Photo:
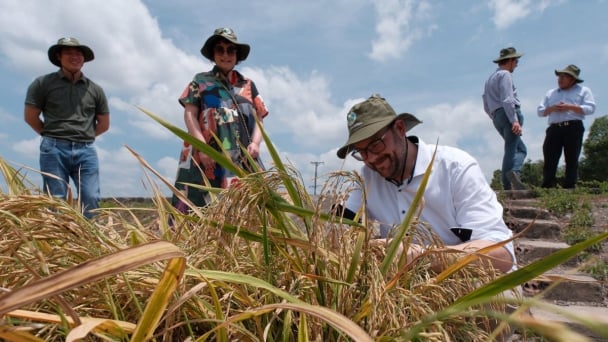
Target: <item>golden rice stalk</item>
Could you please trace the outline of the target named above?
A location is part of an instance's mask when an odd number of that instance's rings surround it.
[[[522,315],[513,319],[520,325],[532,330],[551,341],[562,342],[591,342],[591,339],[576,332],[572,329],[563,324],[554,321],[544,320],[539,320],[529,315]]]
[[[162,277],[154,292],[135,332],[134,340],[142,340],[153,332],[168,301],[169,297],[174,291],[182,276],[185,268],[185,258],[183,253],[173,244],[163,241],[158,241],[127,249],[105,256],[85,262],[73,268],[52,275],[11,291],[0,296],[0,315],[9,315],[12,310],[40,300],[47,299],[73,288],[102,279],[111,275],[122,273],[148,264],[167,259],[171,259],[166,267]]]
[[[322,319],[326,323],[331,325],[341,332],[350,337],[353,341],[370,342],[375,341],[362,328],[344,316],[332,310],[325,307],[303,303],[276,303],[262,306],[233,316],[214,329],[219,329],[242,320],[249,319],[254,316],[260,315],[279,310],[289,310],[302,313]],[[308,334],[299,333],[298,341],[309,341]],[[213,329],[201,337],[202,340],[213,332]]]
[[[20,170],[17,170],[11,166],[0,156],[0,175],[4,178],[7,188],[9,195],[14,195],[29,194],[31,189],[33,185],[25,176]],[[0,195],[2,194],[2,190],[0,187]]]
[[[186,203],[190,203],[188,199],[182,192],[177,189],[159,173],[149,165],[149,163],[139,154],[134,150],[128,146],[124,147],[131,152],[142,166],[149,170],[156,176],[171,190],[173,194],[180,198],[180,200],[185,201]],[[198,207],[192,206],[190,209],[196,214],[200,217],[202,215]],[[143,112],[145,110],[140,108]]]
[[[43,342],[44,340],[35,336],[34,336],[26,331],[22,331],[17,328],[5,325],[0,325],[0,338],[3,340],[17,342]]]
[[[20,286],[34,279],[46,276],[76,265],[89,259],[115,251],[115,245],[100,232],[96,225],[83,217],[79,212],[64,201],[45,196],[22,195],[18,196],[0,196],[0,235],[2,239],[0,246],[0,286],[12,288]]]
[[[0,315],[6,314],[10,311],[42,299],[47,298],[83,284],[90,283],[111,275],[125,272],[143,265],[170,258],[184,258],[183,254],[177,247],[170,243],[162,241],[158,241],[134,247],[83,263],[77,267],[52,275],[11,291],[0,296]]]
[[[150,299],[142,316],[138,322],[137,327],[131,339],[134,342],[149,340],[153,333],[172,296],[176,290],[184,274],[186,264],[184,255],[175,246],[170,245],[178,251],[176,256],[171,257],[158,285]]]
[[[73,329],[68,337],[76,339],[85,337],[88,333],[93,332],[100,331],[106,334],[119,337],[123,335],[132,333],[135,329],[136,325],[129,322],[89,317],[80,317],[81,324]],[[57,315],[25,310],[14,310],[6,314],[6,316],[37,322],[60,324],[65,320],[71,325],[75,325],[75,322],[69,317],[64,317]]]

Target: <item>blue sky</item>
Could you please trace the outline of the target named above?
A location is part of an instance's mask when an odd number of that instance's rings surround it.
[[[359,161],[338,159],[335,152],[347,139],[345,114],[351,106],[374,93],[381,93],[397,111],[415,113],[424,123],[409,132],[428,142],[458,146],[476,157],[488,178],[501,165],[502,143],[482,107],[481,96],[484,82],[496,66],[493,62],[501,48],[511,46],[524,53],[514,75],[525,117],[523,137],[531,160],[541,160],[546,119],[536,116],[536,108],[547,90],[556,86],[554,71],[572,63],[582,68],[581,77],[594,93],[598,111],[584,121],[587,128],[607,111],[608,81],[604,78],[608,64],[608,24],[605,19],[608,3],[603,0],[570,0],[416,1],[310,0],[306,1],[74,0],[4,0],[0,2],[0,156],[17,168],[23,168],[30,180],[40,185],[40,176],[30,169],[37,169],[39,138],[23,120],[23,103],[27,87],[34,77],[57,70],[47,59],[47,49],[61,37],[72,36],[94,49],[96,60],[85,64],[83,72],[103,87],[110,102],[111,128],[96,141],[101,163],[102,197],[149,196],[151,192],[138,161],[124,148],[130,146],[167,179],[174,180],[180,141],[135,108],[141,106],[184,128],[183,112],[176,99],[195,73],[212,68],[198,50],[216,27],[233,27],[241,41],[251,45],[251,55],[236,68],[255,81],[270,111],[264,126],[283,159],[297,168],[307,186],[312,186],[316,161],[320,177],[335,170],[359,168]],[[265,148],[262,153],[268,167],[269,161]]]

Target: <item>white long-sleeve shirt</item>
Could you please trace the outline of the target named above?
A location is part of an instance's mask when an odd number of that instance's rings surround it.
[[[503,221],[503,208],[497,199],[496,195],[487,182],[477,161],[465,151],[447,146],[438,146],[433,168],[424,195],[424,207],[419,220],[427,222],[446,245],[454,245],[464,242],[449,228],[464,228],[472,230],[470,240],[484,240],[498,242],[511,238],[512,232]],[[418,151],[414,175],[410,184],[405,183],[399,187],[384,179],[381,175],[364,165],[361,170],[365,183],[367,197],[366,202],[367,215],[370,219],[380,222],[380,235],[385,238],[392,227],[401,224],[415,196],[427,167],[431,161],[435,147],[426,144],[417,138],[410,136],[410,140],[418,143]],[[344,206],[355,213],[361,207],[363,199],[362,190],[352,191]],[[513,246],[510,242],[506,247],[514,257]]]
[[[576,84],[575,85],[565,90],[558,88],[552,89],[548,91],[537,109],[538,116],[543,117],[546,109],[551,106],[564,102],[564,103],[577,105],[581,107],[583,111],[583,115],[571,111],[555,112],[551,112],[548,117],[548,125],[561,122],[573,120],[584,120],[585,115],[590,115],[595,112],[596,106],[592,91],[587,87]]]

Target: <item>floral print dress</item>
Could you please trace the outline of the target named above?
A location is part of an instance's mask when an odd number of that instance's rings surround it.
[[[220,75],[218,69],[214,67],[213,71],[196,74],[179,99],[181,105],[190,104],[198,106],[198,121],[206,142],[219,151],[223,148],[230,156],[233,162],[244,167],[239,141],[245,147],[249,145],[255,125],[255,114],[260,120],[267,115],[268,111],[254,83],[235,70],[230,71],[227,79]],[[197,151],[188,143],[184,142],[181,151],[175,185],[177,189],[183,192],[195,206],[205,206],[209,200],[206,191],[190,186],[190,184],[204,185],[203,173],[213,187],[227,188],[233,176],[230,172],[218,165],[212,170],[205,170],[199,159]],[[188,211],[188,206],[174,195],[171,203],[179,210],[184,213]],[[212,133],[216,135],[221,143],[221,148],[213,137]]]

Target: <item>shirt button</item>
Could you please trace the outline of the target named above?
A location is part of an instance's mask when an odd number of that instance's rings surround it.
[[[402,214],[405,214],[407,212],[404,210],[402,210]]]

